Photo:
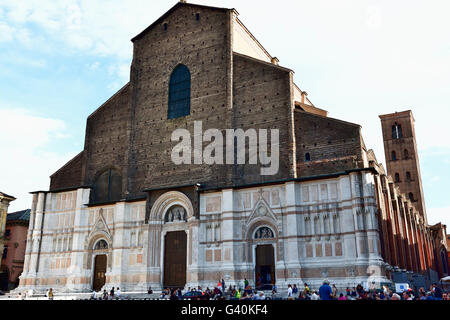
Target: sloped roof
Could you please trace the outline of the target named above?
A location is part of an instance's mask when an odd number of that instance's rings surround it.
[[[149,31],[154,27],[160,23],[165,19],[177,9],[182,6],[187,6],[201,8],[205,8],[214,10],[227,11],[232,10],[237,11],[234,9],[222,8],[195,4],[180,2],[179,2],[170,9],[162,16],[154,22],[148,27],[138,35],[131,39],[132,42],[141,38],[142,37]]]
[[[5,198],[7,198],[15,200],[16,198],[7,194],[6,194],[2,192],[0,192],[0,197]]]
[[[30,214],[31,210],[30,209],[26,209],[26,210],[19,211],[7,214],[7,222],[14,221],[24,221],[28,222],[30,219]]]

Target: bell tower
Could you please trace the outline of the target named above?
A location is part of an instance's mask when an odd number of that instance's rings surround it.
[[[400,188],[401,192],[407,196],[427,223],[426,211],[423,194],[422,181],[416,140],[415,131],[415,120],[411,110],[409,110],[380,116],[382,127],[384,146],[388,174],[392,176],[395,182]]]

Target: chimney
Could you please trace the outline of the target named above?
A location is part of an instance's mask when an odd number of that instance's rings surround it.
[[[272,57],[271,59],[271,63],[275,65],[279,65],[279,59],[276,57]]]
[[[301,101],[302,99],[301,103],[304,104],[305,102],[305,97],[309,96],[307,95],[309,94],[305,91],[302,91],[302,96]]]

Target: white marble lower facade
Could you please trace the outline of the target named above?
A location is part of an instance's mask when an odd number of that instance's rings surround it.
[[[273,271],[271,275],[280,289],[291,283],[319,286],[325,278],[340,287],[353,286],[362,282],[382,281],[387,282],[381,253],[378,222],[378,208],[374,185],[374,175],[369,172],[359,172],[328,179],[300,182],[294,182],[243,189],[230,189],[201,193],[199,217],[195,216],[192,204],[187,196],[177,191],[171,191],[160,196],[146,215],[146,201],[123,202],[102,206],[87,206],[90,189],[81,189],[60,193],[35,193],[33,202],[24,269],[18,291],[31,288],[39,292],[51,287],[60,292],[87,292],[93,289],[96,255],[106,255],[105,289],[120,287],[122,291],[145,291],[150,285],[154,291],[165,286],[165,238],[170,232],[186,232],[186,242],[179,245],[186,246],[186,261],[177,261],[186,267],[185,287],[214,287],[222,277],[228,285],[241,285],[245,277],[254,287],[258,266],[256,254],[258,247],[267,245],[265,253],[273,251]]]

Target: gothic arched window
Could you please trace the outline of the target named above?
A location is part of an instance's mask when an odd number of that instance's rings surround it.
[[[120,174],[117,170],[112,169],[108,169],[98,176],[94,184],[93,189],[94,202],[106,202],[120,200],[122,196],[122,178]]]
[[[168,115],[168,119],[174,119],[184,117],[190,115],[191,81],[191,77],[189,69],[185,65],[179,64],[174,70],[171,75],[169,83],[169,96]]]

